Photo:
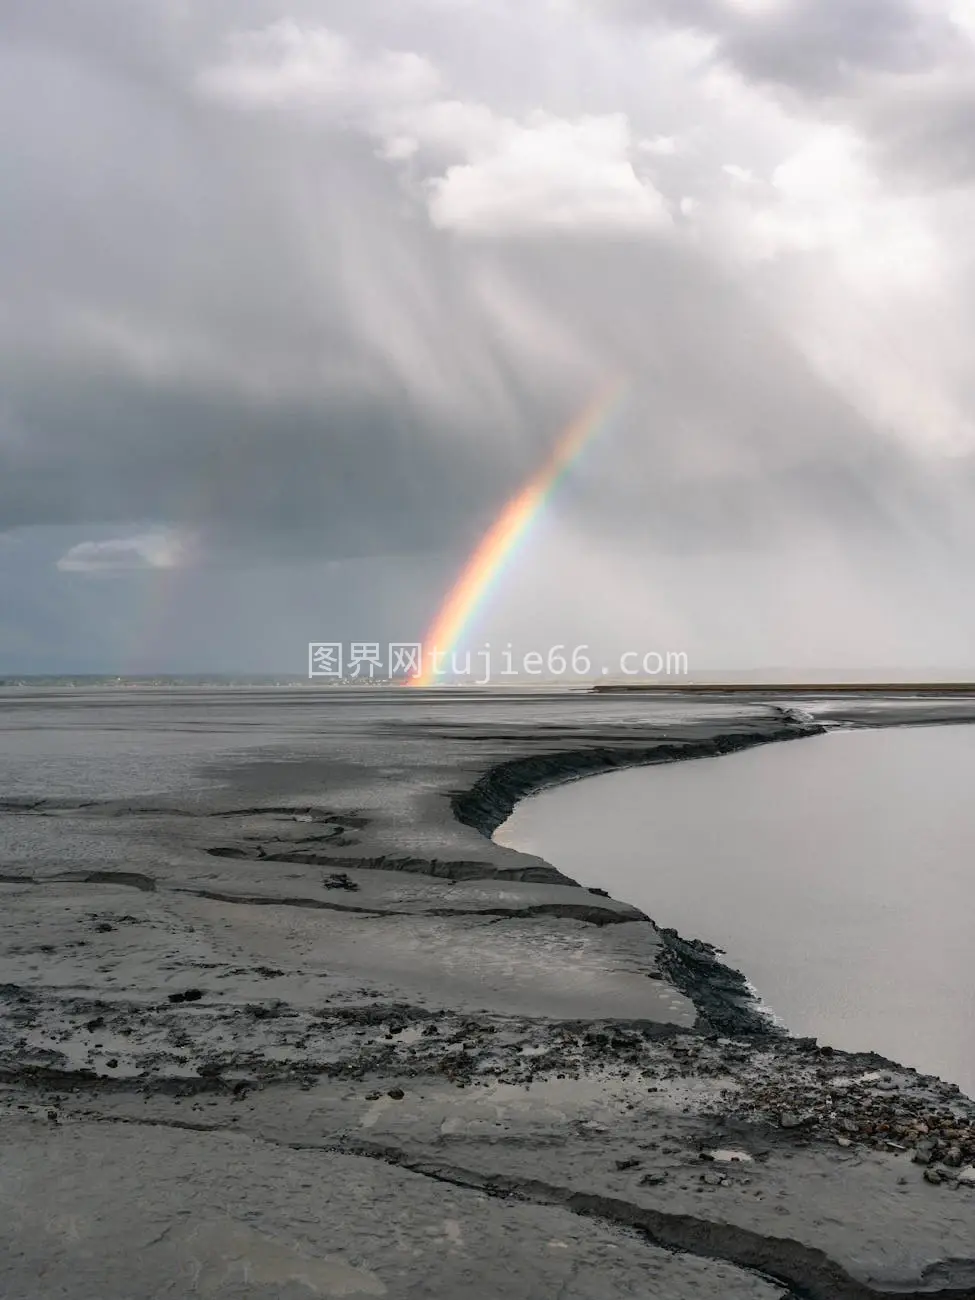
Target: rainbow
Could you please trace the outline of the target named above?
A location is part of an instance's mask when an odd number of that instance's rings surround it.
[[[545,461],[507,503],[476,547],[440,607],[422,642],[423,660],[420,671],[410,679],[410,685],[424,687],[435,685],[444,656],[454,651],[475,615],[487,598],[504,571],[507,563],[542,511],[553,490],[596,434],[605,427],[621,405],[627,386],[623,379],[615,378],[603,387],[584,409],[565,428]]]

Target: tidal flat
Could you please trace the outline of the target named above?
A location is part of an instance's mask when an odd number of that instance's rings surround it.
[[[97,1300],[190,1294],[258,1300],[304,1296],[663,1298],[975,1296],[975,1107],[956,1085],[877,1056],[790,1036],[761,1013],[744,978],[694,935],[607,893],[597,857],[571,880],[549,863],[489,839],[523,796],[560,781],[617,768],[804,743],[832,720],[865,727],[972,720],[975,706],[965,699],[835,700],[800,722],[763,700],[365,689],[61,689],[0,691],[0,1292]]]

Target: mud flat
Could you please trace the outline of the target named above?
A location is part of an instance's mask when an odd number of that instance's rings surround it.
[[[843,1053],[775,1031],[749,1001],[743,978],[721,965],[720,955],[601,892],[598,861],[580,883],[487,838],[520,797],[547,784],[629,764],[667,762],[796,740],[819,727],[789,722],[758,700],[728,705],[562,696],[468,700],[448,694],[295,692],[1,697],[0,710],[0,1293],[98,1300],[190,1294],[260,1300],[303,1296],[492,1297],[612,1300],[616,1297],[975,1297],[975,1107],[952,1086],[871,1055]],[[924,700],[883,712],[845,697],[835,715],[873,725],[967,718],[971,704]],[[86,756],[54,764],[82,731]]]

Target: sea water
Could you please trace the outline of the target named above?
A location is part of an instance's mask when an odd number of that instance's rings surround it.
[[[553,789],[522,803],[496,835],[500,842],[541,856],[581,883],[598,886],[642,909],[659,924],[718,945],[754,985],[761,999],[791,1032],[849,1050],[873,1050],[957,1084],[975,1096],[975,727],[954,725],[842,731],[720,757],[618,772]]]

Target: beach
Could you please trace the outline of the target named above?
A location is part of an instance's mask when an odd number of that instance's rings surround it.
[[[933,1079],[881,1058],[790,1037],[767,1019],[717,952],[602,890],[598,860],[578,881],[488,838],[521,798],[547,785],[621,767],[722,755],[759,745],[799,744],[831,721],[873,726],[970,720],[975,708],[967,699],[837,699],[804,722],[758,699],[362,689],[55,689],[0,693],[0,1054],[4,1294],[108,1300],[136,1295],[474,1297],[794,1297],[975,1296],[975,1108],[951,1080]]]

